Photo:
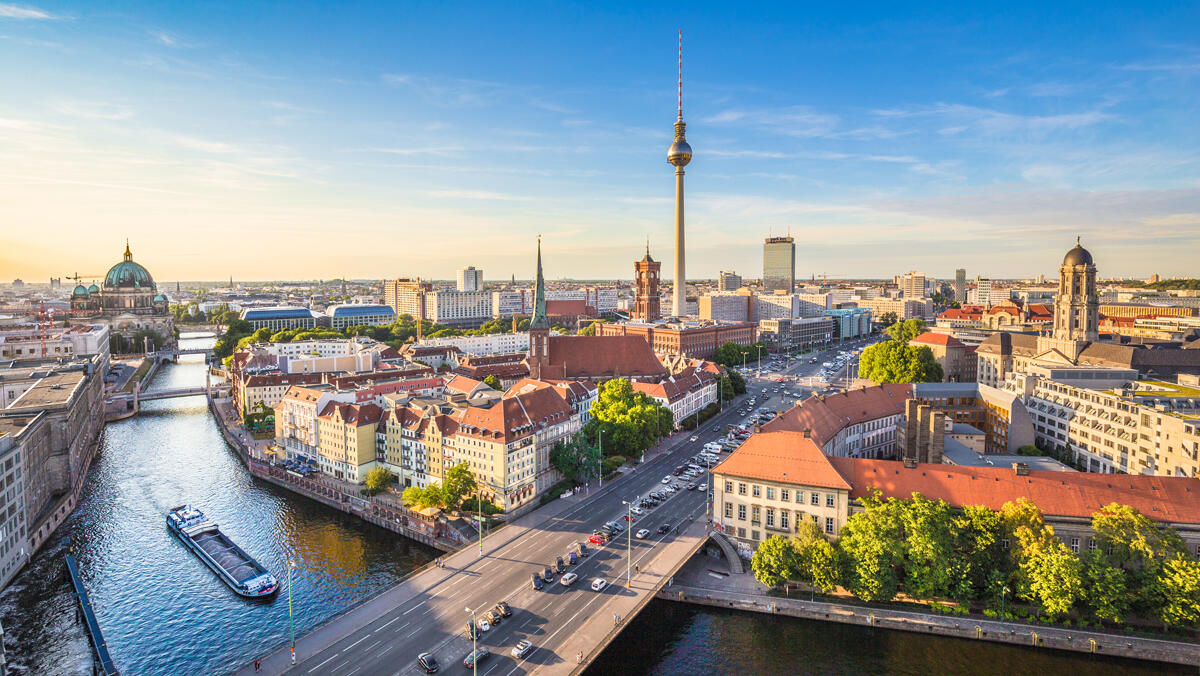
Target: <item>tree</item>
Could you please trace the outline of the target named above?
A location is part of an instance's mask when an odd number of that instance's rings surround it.
[[[837,551],[825,536],[818,524],[810,519],[801,518],[797,524],[797,533],[792,542],[796,560],[797,573],[795,577],[809,584],[815,590],[824,593],[831,591],[837,586],[839,579],[839,571]]]
[[[929,347],[925,346],[914,346],[894,339],[880,342],[864,348],[859,361],[859,377],[869,379],[877,384],[923,382],[940,382],[944,375],[941,365],[936,362]]]
[[[560,472],[566,480],[577,481],[582,477],[591,475],[599,469],[602,460],[598,449],[588,444],[582,435],[577,435],[568,442],[558,441],[551,450],[549,459],[552,466]]]
[[[743,362],[743,355],[746,351],[743,347],[731,341],[727,341],[718,347],[712,358],[712,361],[727,366],[741,365]]]
[[[486,376],[482,382],[495,390],[502,390],[503,388],[501,383],[498,377],[495,374]]]
[[[478,485],[474,475],[466,461],[463,461],[447,470],[443,479],[442,487],[443,501],[447,509],[452,510],[457,509],[465,496],[475,493],[478,489]]]
[[[918,319],[912,319],[895,323],[889,326],[886,330],[891,339],[904,343],[908,342],[925,332],[925,321]]]
[[[747,391],[747,386],[744,377],[739,373],[731,369],[727,369],[727,376],[732,386],[734,393],[737,395],[745,394]]]
[[[446,504],[445,497],[441,487],[435,484],[423,488],[416,486],[411,486],[405,489],[402,494],[402,499],[406,505],[413,509],[420,510],[431,508],[445,509]]]
[[[1092,526],[1096,540],[1096,546],[1109,565],[1124,570],[1134,610],[1149,615],[1158,613],[1164,603],[1162,587],[1158,584],[1162,567],[1167,560],[1186,551],[1181,539],[1174,529],[1162,528],[1132,507],[1112,503],[1093,513]]]
[[[1194,626],[1200,622],[1200,562],[1183,554],[1177,554],[1164,562],[1160,574],[1160,585],[1163,590],[1163,603],[1158,617],[1167,625],[1175,625]]]
[[[593,418],[584,429],[585,438],[592,442],[600,441],[606,455],[619,455],[638,458],[661,437],[670,433],[674,425],[673,414],[658,402],[642,393],[633,391],[631,383],[624,379],[611,379],[602,385],[596,401],[592,405],[590,411]]]
[[[751,560],[751,568],[756,579],[761,583],[770,587],[774,587],[790,579],[796,578],[798,574],[796,551],[790,541],[784,537],[772,535],[760,543]]]
[[[1051,526],[1044,525],[1039,531],[1025,526],[1018,527],[1016,534],[1021,543],[1021,559],[1019,564],[1022,575],[1029,582],[1023,597],[1039,604],[1046,615],[1056,617],[1066,614],[1083,594],[1083,573],[1081,560],[1066,545],[1057,539]]]
[[[861,498],[864,511],[851,515],[840,532],[839,547],[846,556],[848,568],[848,589],[857,597],[865,601],[890,601],[896,594],[899,587],[899,573],[904,560],[903,527],[899,504],[895,499],[880,500],[876,492]]]
[[[365,481],[365,485],[368,492],[373,495],[383,492],[391,482],[394,476],[391,471],[384,467],[375,467],[368,472]]]
[[[1023,456],[1040,456],[1044,455],[1040,449],[1036,445],[1030,444],[1021,445],[1017,450],[1017,454]]]
[[[736,392],[731,379],[729,376],[718,376],[718,385],[720,388],[719,400],[725,402],[731,401],[736,397]]]
[[[585,336],[593,336],[596,334],[597,326],[600,324],[606,323],[606,320],[596,320],[589,323],[589,324],[578,331],[578,335]]]
[[[1125,571],[1110,564],[1104,554],[1099,549],[1090,551],[1083,557],[1084,573],[1084,599],[1095,617],[1100,620],[1107,620],[1118,623],[1122,622],[1129,609],[1130,601],[1127,588]]]
[[[912,500],[896,501],[903,529],[905,588],[908,593],[919,598],[947,597],[951,595],[954,558],[954,539],[951,531],[953,512],[948,504],[943,501],[931,501],[918,494],[914,494]]]
[[[1000,514],[984,506],[966,506],[951,519],[952,547],[949,596],[959,602],[964,603],[987,596],[1003,588],[1009,574],[1002,545],[1002,523]]]
[[[897,313],[888,311],[882,314],[876,319],[877,323],[884,327],[888,327],[894,324],[898,321],[898,317]]]

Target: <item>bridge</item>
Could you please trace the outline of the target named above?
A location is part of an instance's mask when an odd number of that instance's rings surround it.
[[[213,348],[188,348],[184,349],[174,348],[164,348],[151,353],[150,356],[156,361],[162,362],[177,361],[180,356],[187,355],[205,355],[206,359],[211,358],[213,354]]]
[[[518,519],[484,539],[481,546],[471,545],[445,557],[440,568],[434,562],[410,574],[404,582],[326,622],[296,640],[294,662],[289,643],[260,658],[264,673],[327,674],[334,676],[381,673],[422,674],[415,660],[422,651],[434,654],[444,670],[456,670],[473,648],[466,629],[473,612],[480,615],[505,600],[513,614],[478,639],[492,654],[479,668],[480,674],[579,674],[615,639],[626,625],[671,579],[681,566],[709,542],[706,492],[682,489],[635,520],[631,528],[601,547],[589,544],[592,553],[567,570],[579,576],[573,586],[563,586],[558,580],[541,590],[532,589],[531,577],[581,542],[606,521],[622,521],[630,502],[664,487],[660,480],[719,434],[705,430],[693,443],[682,433],[663,450],[606,486],[559,500]],[[730,406],[710,423],[721,428],[734,421],[736,406]],[[519,640],[529,640],[534,648],[521,659],[510,654]],[[606,588],[594,592],[590,585],[595,578],[606,580]],[[633,538],[631,532],[646,528],[649,536]],[[254,674],[249,663],[237,674]],[[666,533],[657,532],[664,523],[671,526]],[[721,551],[733,551],[726,541]]]

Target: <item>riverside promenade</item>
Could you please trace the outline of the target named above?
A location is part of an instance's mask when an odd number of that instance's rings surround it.
[[[672,583],[659,590],[658,597],[666,600],[761,613],[961,638],[1106,655],[1200,667],[1200,644],[1163,640],[1120,634],[997,620],[973,615],[950,616],[844,603],[816,602],[797,597],[787,598],[768,594],[768,588],[755,580],[751,574],[729,575],[725,563],[699,553],[676,574]],[[796,596],[803,597],[808,591],[798,591]]]

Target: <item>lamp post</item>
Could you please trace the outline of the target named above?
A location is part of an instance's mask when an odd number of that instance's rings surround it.
[[[465,611],[471,614],[471,621],[472,653],[472,662],[473,676],[477,676],[477,638],[479,629],[476,621],[475,612],[472,608],[467,607]]]
[[[479,532],[479,556],[483,556],[483,544],[482,540],[483,534],[483,524],[481,508],[482,498],[482,494],[481,489],[477,489],[476,499],[477,503],[477,528]]]
[[[627,587],[632,587],[631,578],[632,544],[632,525],[633,521],[631,517],[632,502],[623,500],[622,503],[627,506],[627,521],[626,525],[627,531]]]
[[[294,666],[296,662],[294,624],[292,595],[292,569],[296,566],[289,556],[287,569],[288,577],[288,605],[290,633],[291,638],[290,655],[291,662]]]
[[[761,352],[764,346],[760,345],[756,345],[758,362],[756,370],[756,377],[761,378]]]
[[[1001,591],[1001,597],[1002,607],[1000,620],[1005,620],[1005,597],[1010,590],[1005,584]]]
[[[602,458],[603,454],[602,449],[602,441],[603,429],[599,427],[597,428],[598,434],[598,445],[599,455],[597,458],[598,489],[602,488]]]

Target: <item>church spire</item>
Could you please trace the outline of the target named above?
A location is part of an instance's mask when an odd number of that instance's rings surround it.
[[[129,243],[129,239],[127,237],[126,242],[126,248],[124,254],[124,261],[132,261],[132,256]]]
[[[530,325],[530,329],[549,329],[549,323],[546,314],[546,295],[545,284],[543,274],[541,252],[541,238],[539,234],[537,249],[537,266],[536,281],[534,303],[534,310]]]

